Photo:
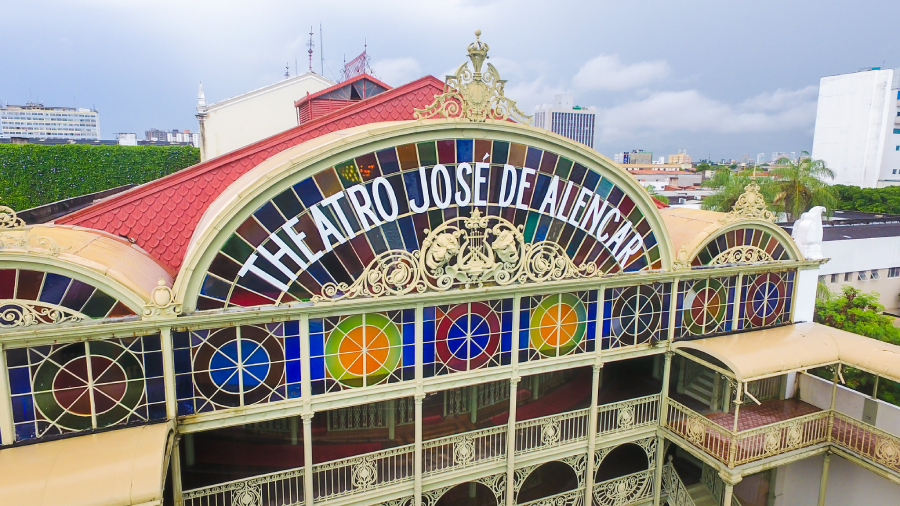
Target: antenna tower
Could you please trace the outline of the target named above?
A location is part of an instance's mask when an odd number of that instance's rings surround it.
[[[290,77],[289,70],[289,63],[286,63],[285,72],[284,77],[285,75],[285,79],[287,79]]]
[[[309,59],[309,72],[313,72],[312,66],[312,62],[313,50],[315,46],[313,39],[314,32],[311,25],[309,35],[310,37],[307,43]]]
[[[324,75],[324,54],[323,35],[322,26],[320,22],[320,72],[323,77]]]

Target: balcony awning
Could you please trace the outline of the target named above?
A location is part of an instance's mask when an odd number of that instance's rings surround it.
[[[0,504],[9,505],[58,506],[148,506],[161,504],[163,487],[170,449],[172,428],[167,422],[151,425],[123,429],[0,450]]]
[[[747,381],[839,362],[861,369],[895,381],[900,381],[900,347],[862,336],[815,323],[802,323],[780,327],[711,338],[675,343],[674,348],[705,353],[724,363],[734,374],[738,381]]]

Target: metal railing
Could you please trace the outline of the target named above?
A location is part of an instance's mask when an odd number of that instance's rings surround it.
[[[397,426],[415,423],[414,399],[410,398],[385,401],[330,410],[327,414],[327,426],[329,431],[353,430],[377,428],[386,428],[392,425]]]
[[[313,495],[316,500],[323,500],[382,487],[388,485],[414,479],[415,444],[398,447],[313,466]]]
[[[607,404],[598,407],[598,414],[597,425],[598,435],[602,436],[632,429],[656,424],[659,418],[660,400],[660,394],[656,394],[639,398]]]
[[[731,432],[674,400],[668,398],[667,407],[666,427],[686,440],[727,465],[733,436]]]
[[[831,434],[831,440],[833,444],[850,451],[863,458],[900,473],[900,437],[890,434],[862,421],[856,420],[840,413],[834,413],[833,427]]]
[[[594,504],[602,506],[617,506],[638,503],[653,498],[655,469],[648,469],[638,472],[594,484],[593,493]]]
[[[769,378],[748,382],[746,389],[748,393],[755,397],[758,401],[762,401],[771,399],[775,399],[779,397],[781,392],[782,376],[775,376]]]
[[[584,506],[584,495],[582,490],[572,490],[524,503],[518,506]]]
[[[662,488],[662,493],[665,497],[665,503],[669,506],[696,506],[688,491],[670,462],[665,465],[663,469],[661,482]]]
[[[826,441],[828,440],[828,424],[830,415],[830,411],[822,411],[739,432],[733,438],[729,466],[738,465],[758,460]]]
[[[507,441],[506,436],[507,426],[498,426],[441,438],[423,442],[423,475],[428,476],[438,473],[467,467],[486,462],[504,460],[506,456]]]
[[[293,469],[215,485],[184,491],[182,497],[184,506],[238,506],[250,504],[273,506],[290,506],[303,504],[304,500],[303,478],[304,468]]]
[[[515,455],[547,448],[554,447],[573,442],[586,440],[588,431],[589,415],[589,408],[576,411],[529,420],[516,423],[515,428],[516,447]]]

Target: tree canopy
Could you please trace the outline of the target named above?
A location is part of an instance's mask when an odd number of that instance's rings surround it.
[[[811,159],[806,151],[803,151],[798,162],[785,158],[778,159],[778,166],[769,171],[776,194],[773,203],[780,208],[787,216],[789,221],[796,221],[802,213],[815,206],[823,206],[832,211],[837,201],[830,186],[825,180],[830,180],[834,178],[834,172],[826,166],[824,161]]]
[[[861,188],[853,186],[835,185],[833,187],[837,201],[836,205],[837,209],[876,213],[893,214],[900,214],[900,186],[893,186],[881,188]]]

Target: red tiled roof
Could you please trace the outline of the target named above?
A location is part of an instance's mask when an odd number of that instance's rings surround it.
[[[659,200],[655,197],[651,197],[654,203],[658,209],[664,209],[669,207],[669,205]]]
[[[443,82],[432,76],[427,76],[420,79],[359,102],[263,140],[138,187],[57,219],[56,223],[86,227],[128,237],[167,267],[177,271],[180,267],[192,234],[206,209],[236,179],[271,156],[308,140],[336,131],[365,124],[388,121],[413,120],[414,108],[423,108],[432,102],[435,95],[443,92]]]

